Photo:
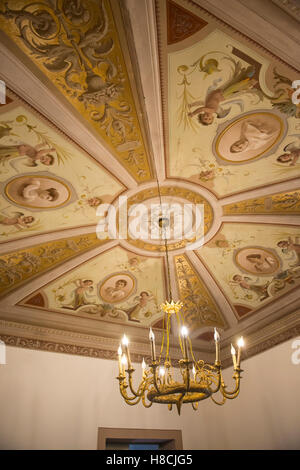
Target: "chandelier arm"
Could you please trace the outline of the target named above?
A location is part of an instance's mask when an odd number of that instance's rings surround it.
[[[234,399],[239,395],[240,389],[239,389],[234,393],[236,394],[228,395],[224,390],[224,392],[222,391],[223,396],[227,399]]]
[[[140,397],[144,392],[146,385],[146,383],[145,379],[143,379],[138,388],[137,392],[134,390],[132,380],[132,372],[134,371],[130,371],[129,374],[128,381],[130,390],[132,394],[136,397]]]
[[[218,372],[217,370],[218,377],[218,381],[215,389],[214,390],[210,387],[211,392],[212,390],[212,394],[213,394],[217,393],[220,389],[222,381],[222,376],[220,366],[218,366]],[[214,380],[217,378],[215,376],[211,376],[210,374],[210,378],[215,384]]]
[[[197,411],[198,409],[199,402],[192,402],[192,407],[194,411]]]
[[[138,404],[140,402],[141,398],[140,396],[139,398],[135,399],[137,400],[133,402],[134,401],[127,400],[125,397],[125,401],[127,405],[134,406]]]
[[[234,398],[239,394],[240,386],[240,374],[241,370],[239,369],[237,370],[236,370],[233,376],[233,378],[235,381],[235,386],[234,390],[229,392],[229,391],[226,390],[227,387],[224,383],[222,386],[222,394],[228,398]]]
[[[167,328],[165,328],[166,321],[165,318],[166,314],[164,314],[163,319],[162,337],[162,339],[160,353],[158,362],[160,362],[162,357],[162,354],[164,349],[165,335],[165,331],[167,331]]]
[[[210,397],[212,401],[216,404],[220,406],[224,405],[226,401],[226,398],[223,394],[223,398],[221,402],[216,401],[213,397],[213,396]]]
[[[153,404],[153,402],[149,401],[149,403],[146,403],[146,396],[145,392],[142,396],[142,402],[144,407],[146,408],[150,408]]]
[[[122,397],[123,397],[127,404],[131,404],[133,405],[139,403],[141,396],[138,397],[134,396],[130,397],[126,392],[126,388],[129,386],[127,384],[123,385],[120,384],[120,392]]]

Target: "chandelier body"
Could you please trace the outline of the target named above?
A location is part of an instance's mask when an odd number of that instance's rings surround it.
[[[223,405],[227,399],[233,399],[238,396],[240,389],[241,370],[240,366],[241,350],[243,343],[242,337],[238,344],[238,353],[237,358],[235,348],[231,345],[231,351],[234,369],[234,387],[232,391],[228,391],[222,376],[220,357],[220,334],[215,330],[216,358],[214,364],[206,364],[203,360],[195,360],[187,329],[184,325],[180,310],[182,303],[167,302],[161,306],[164,312],[164,331],[159,359],[156,359],[154,336],[151,328],[149,336],[151,348],[151,361],[147,368],[144,359],[142,365],[142,379],[136,391],[133,385],[133,375],[136,370],[132,368],[129,351],[129,343],[125,335],[118,351],[119,361],[119,376],[118,376],[120,392],[127,405],[136,405],[141,401],[146,408],[151,407],[153,403],[164,404],[168,405],[170,411],[175,404],[179,415],[183,404],[190,403],[196,411],[200,401],[209,398],[216,404]],[[176,374],[180,377],[176,381],[169,350],[171,315],[176,315],[177,323],[182,328],[179,337],[179,343],[183,358],[178,361],[179,368]],[[220,401],[213,398],[218,392],[220,396]]]

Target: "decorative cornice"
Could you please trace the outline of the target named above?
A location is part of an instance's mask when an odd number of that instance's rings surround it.
[[[31,338],[22,335],[14,334],[6,334],[1,332],[1,329],[7,325],[12,325],[11,322],[0,321],[0,338],[7,346],[18,347],[28,349],[77,355],[102,359],[117,360],[117,355],[116,350],[106,349],[102,347],[81,345],[74,343],[74,338],[71,343],[55,340],[50,340]],[[243,353],[243,359],[248,359],[255,356],[297,336],[300,335],[300,318],[297,324],[286,328],[265,340],[259,343],[248,346]],[[144,353],[132,353],[131,355],[133,362],[141,362],[144,357],[146,362],[150,362],[151,358]],[[228,355],[222,362],[223,368],[231,367],[232,363],[232,358]],[[70,337],[88,337],[88,335],[83,335],[71,334]],[[64,332],[64,337],[69,336],[69,332]],[[101,344],[104,338],[99,338]],[[210,360],[213,361],[213,355],[211,355]],[[45,332],[39,332],[45,336]],[[42,330],[42,328],[37,329]]]
[[[214,20],[218,23],[224,26],[236,34],[244,39],[248,42],[254,45],[261,50],[274,58],[295,72],[299,72],[299,70],[289,63],[274,53],[269,50],[269,49],[253,39],[248,35],[240,31],[227,22],[222,18],[215,12],[213,13],[209,10],[209,6],[204,7],[202,4],[201,6],[194,0],[183,0],[192,5],[204,13],[204,12]],[[221,10],[220,12],[221,16]],[[160,0],[155,0],[158,1]],[[284,1],[286,0],[281,0]]]
[[[243,351],[243,359],[248,359],[266,351],[272,348],[293,338],[300,335],[300,322],[299,324],[284,331],[277,334],[270,338]],[[221,362],[224,368],[230,367],[232,364],[232,358],[228,357]]]
[[[272,0],[272,2],[278,6],[280,8],[285,11],[294,18],[298,21],[300,21],[300,8],[299,1],[295,0]]]

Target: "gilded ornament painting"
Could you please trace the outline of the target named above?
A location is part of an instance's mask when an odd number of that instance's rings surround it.
[[[236,214],[288,214],[286,213],[295,214],[300,214],[300,190],[288,191],[265,196],[261,196],[256,198],[229,204],[225,204],[223,207],[223,211],[225,215]]]
[[[205,326],[217,326],[223,329],[226,325],[226,322],[219,308],[198,273],[185,255],[179,255],[174,257],[174,261],[178,287],[180,298],[183,303],[183,310],[184,321],[191,331],[192,331]]]
[[[49,0],[43,0],[37,3],[26,0],[17,2],[11,1],[1,2],[0,15],[0,29],[4,31],[57,88],[62,95],[99,135],[105,144],[139,183],[152,179],[152,172],[138,115],[127,68],[112,7],[108,0],[100,0],[96,2],[90,0],[80,1],[60,0],[55,5]],[[32,151],[33,160],[36,160]]]
[[[48,271],[61,264],[65,261],[73,258],[98,246],[104,245],[106,241],[99,240],[95,233],[85,235],[81,235],[62,239],[35,245],[24,250],[20,249],[9,253],[0,255],[0,295],[4,295],[36,277],[37,276]]]

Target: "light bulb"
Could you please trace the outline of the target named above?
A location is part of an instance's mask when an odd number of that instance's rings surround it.
[[[122,356],[122,351],[121,344],[118,349],[118,355],[121,356]]]
[[[121,361],[122,365],[126,367],[127,365],[127,359],[124,353],[122,356],[122,357]]]
[[[214,328],[214,338],[215,342],[218,342],[220,340],[220,336],[216,328]]]
[[[233,345],[231,343],[231,354],[234,355],[236,354],[236,351]]]
[[[184,326],[182,326],[181,330],[181,334],[185,339],[188,335],[188,329]]]
[[[164,367],[160,367],[159,370],[159,374],[162,378],[165,374],[165,368]]]
[[[143,357],[142,365],[142,369],[145,370],[146,366],[146,364],[144,359]]]
[[[150,327],[149,337],[150,341],[154,341],[155,338],[152,328]]]
[[[129,342],[129,341],[126,335],[124,334],[123,338],[122,339],[122,343],[124,346],[128,346]]]
[[[237,342],[238,347],[240,348],[244,347],[245,343],[244,342],[243,336],[242,338],[241,336]]]

